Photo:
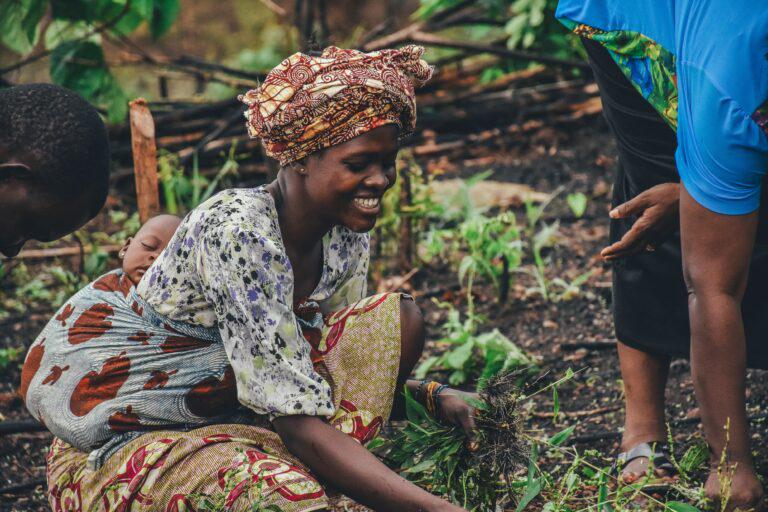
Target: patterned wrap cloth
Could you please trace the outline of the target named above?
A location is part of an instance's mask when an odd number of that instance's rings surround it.
[[[194,511],[204,500],[232,511],[251,511],[255,505],[275,505],[285,512],[316,510],[329,507],[329,494],[300,462],[290,455],[266,416],[252,415],[238,409],[236,385],[222,345],[207,339],[205,333],[190,337],[144,309],[121,271],[110,272],[81,291],[60,309],[31,349],[25,363],[21,390],[29,409],[57,435],[47,456],[49,501],[54,512],[149,510],[154,511]],[[389,415],[396,386],[400,352],[400,294],[379,294],[323,316],[319,325],[304,328],[315,370],[331,385],[335,412],[328,422],[364,445],[374,438]],[[103,356],[121,350],[118,357]],[[299,308],[296,315],[310,316]]]
[[[411,134],[415,128],[416,120],[415,90],[431,78],[434,69],[421,58],[425,49],[412,44],[401,49],[388,49],[367,53],[355,50],[330,47],[324,50],[319,58],[300,53],[293,54],[270,72],[261,86],[248,92],[239,98],[249,107],[245,113],[249,135],[254,138],[261,138],[268,156],[276,159],[284,166],[324,148],[339,144],[386,124],[395,124],[399,129],[401,138]]]

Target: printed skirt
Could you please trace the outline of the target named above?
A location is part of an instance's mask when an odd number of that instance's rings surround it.
[[[47,457],[49,503],[55,512],[106,511],[163,511],[168,512],[205,510],[298,512],[328,508],[333,491],[323,487],[304,465],[288,452],[266,418],[257,417],[251,424],[214,424],[187,431],[161,430],[142,434],[110,455],[98,469],[89,469],[88,454],[58,439],[53,442]],[[315,368],[331,384],[336,413],[329,421],[331,425],[365,445],[376,436],[391,410],[398,375],[400,351],[400,294],[380,294],[363,300],[325,317],[319,336],[309,336]]]

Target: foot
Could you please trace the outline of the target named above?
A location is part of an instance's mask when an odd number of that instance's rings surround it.
[[[705,485],[705,495],[716,505],[717,510],[721,510],[721,499],[728,499],[724,510],[728,512],[734,512],[738,510],[743,512],[752,511],[763,512],[764,508],[760,506],[764,493],[762,486],[751,464],[736,464],[734,469],[730,470],[723,468],[719,474],[717,466],[712,467]]]
[[[638,443],[620,454],[617,459],[617,463],[622,469],[619,477],[622,482],[629,484],[633,483],[647,476],[653,458],[654,476],[659,478],[672,480],[676,473],[676,470],[670,460],[668,449],[664,443],[660,441],[655,442],[651,441]]]

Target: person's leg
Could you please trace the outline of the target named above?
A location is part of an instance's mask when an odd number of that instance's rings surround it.
[[[668,351],[687,353],[687,305],[679,251],[679,240],[666,240],[655,252],[636,255],[613,264],[613,309],[621,373],[625,388],[626,417],[621,452],[627,452],[644,442],[664,442],[667,438],[664,409],[664,394],[670,359]],[[605,119],[616,140],[619,159],[614,185],[612,206],[616,207],[657,184],[678,181],[674,158],[676,135],[653,108],[634,88],[605,49],[599,43],[584,39],[584,43],[600,92]],[[629,482],[646,473],[650,462],[647,457],[637,457],[622,468],[622,477]],[[634,219],[611,220],[610,237],[612,243],[620,239],[631,227]],[[657,470],[657,474],[664,475],[664,471]]]
[[[622,439],[621,448],[622,452],[626,452],[641,443],[665,442],[667,437],[665,422],[664,396],[670,361],[668,356],[656,355],[635,349],[620,342],[618,346],[618,351],[626,404],[625,428]],[[649,460],[643,456],[629,462],[622,470],[622,476],[625,481],[631,481],[645,474],[648,470]],[[666,475],[665,471],[657,469],[656,473],[660,476]]]
[[[403,388],[408,378],[422,355],[425,339],[425,333],[424,322],[420,308],[410,296],[402,296],[400,305],[401,337],[401,343],[400,362],[397,383],[391,417],[397,419],[405,416]]]

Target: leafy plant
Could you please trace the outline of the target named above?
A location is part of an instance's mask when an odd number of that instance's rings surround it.
[[[105,59],[102,47],[104,38],[119,38],[135,31],[141,24],[146,23],[153,38],[158,39],[168,30],[176,18],[180,8],[180,0],[17,0],[0,2],[0,42],[13,51],[24,56],[32,52],[40,39],[44,38],[46,48],[45,52],[27,57],[33,61],[50,51],[50,74],[53,82],[76,91],[95,104],[106,109],[111,123],[124,120],[127,110],[127,97],[115,79]],[[51,22],[46,24],[43,16],[50,11]]]
[[[583,216],[586,210],[588,200],[585,194],[578,192],[580,193],[573,193],[569,194],[566,198],[567,203],[575,217],[579,218]]]
[[[21,358],[24,352],[24,347],[9,347],[5,348],[0,348],[0,369],[6,369],[10,364],[21,361]]]
[[[171,214],[176,215],[182,212],[190,211],[209,198],[216,192],[221,181],[224,177],[237,174],[239,166],[235,153],[236,147],[233,143],[224,163],[213,179],[209,180],[200,174],[197,157],[193,158],[192,172],[191,177],[187,175],[185,169],[180,164],[178,154],[167,152],[160,153],[158,160],[158,176],[162,189],[166,210]]]
[[[471,305],[473,286],[476,275],[490,280],[496,290],[498,301],[504,303],[507,298],[512,273],[521,263],[523,250],[515,215],[511,211],[492,216],[486,216],[484,210],[477,208],[470,197],[470,190],[477,183],[491,174],[487,172],[476,175],[463,182],[452,203],[455,205],[453,215],[462,220],[455,228],[433,230],[426,238],[425,255],[429,258],[449,255],[462,255],[457,265],[459,283],[467,287],[468,301]]]
[[[419,365],[415,372],[416,378],[423,378],[431,371],[442,369],[450,371],[449,382],[453,385],[457,385],[478,379],[481,384],[494,375],[524,368],[532,368],[535,364],[535,359],[519,347],[497,329],[477,334],[477,331],[482,319],[474,313],[472,309],[468,310],[466,319],[462,321],[460,312],[450,304],[435,301],[438,306],[448,310],[448,317],[442,328],[445,335],[436,343],[450,346],[447,350],[439,355],[431,356]]]
[[[493,378],[480,393],[480,400],[472,403],[476,408],[476,442],[468,443],[464,432],[455,426],[446,426],[435,419],[406,391],[406,412],[408,421],[405,426],[388,444],[385,460],[391,467],[398,469],[409,479],[424,486],[433,493],[445,496],[472,511],[494,511],[510,490],[501,480],[510,481],[512,474],[525,464],[527,447],[521,436],[521,424],[517,411],[520,395],[515,374],[509,373]]]

